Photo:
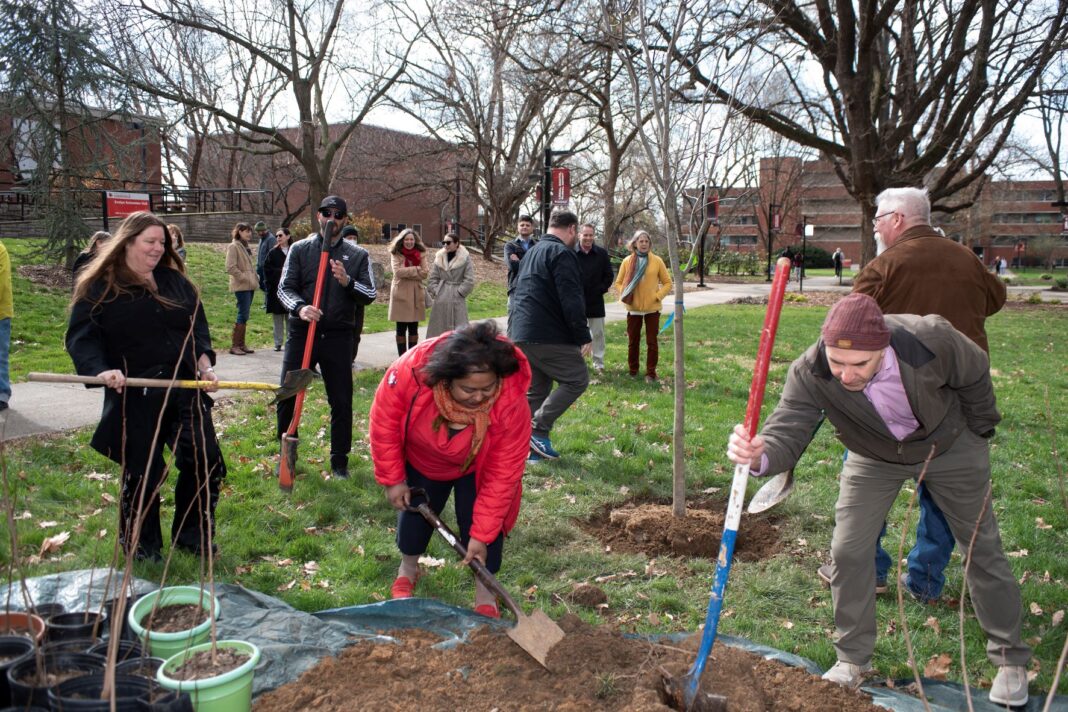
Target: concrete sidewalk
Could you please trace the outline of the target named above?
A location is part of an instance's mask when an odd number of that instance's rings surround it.
[[[60,432],[95,424],[99,420],[103,398],[103,389],[88,389],[80,384],[13,383],[10,409],[0,412],[0,440],[4,441],[31,436]],[[216,372],[220,380],[239,380],[279,383],[281,354],[268,347],[246,356],[233,356],[220,347]],[[715,284],[706,289],[685,293],[685,305],[689,309],[716,304],[723,304],[739,298],[767,296],[770,286],[768,282],[742,284]],[[395,333],[391,332],[364,334],[361,341],[358,368],[385,368],[396,359]],[[850,291],[849,283],[839,287],[834,277],[815,277],[805,280],[805,288],[815,291]],[[606,305],[606,322],[622,321],[627,313],[622,303],[614,302]],[[1065,299],[1065,294],[1041,291],[1043,299]],[[1010,287],[1010,292],[1029,293],[1040,289]],[[788,291],[797,292],[798,282],[789,283]],[[504,316],[497,320],[503,332],[506,322]],[[234,395],[236,391],[220,391],[219,395]],[[269,398],[265,393],[248,397]]]

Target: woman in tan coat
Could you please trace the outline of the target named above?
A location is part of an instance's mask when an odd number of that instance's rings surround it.
[[[253,230],[248,224],[238,223],[232,230],[232,241],[227,248],[225,262],[226,270],[229,275],[229,291],[235,294],[237,306],[237,315],[232,334],[231,354],[242,355],[255,352],[245,345],[246,330],[253,296],[258,286],[258,279],[249,242]]]
[[[426,248],[417,232],[411,229],[405,229],[396,236],[389,245],[393,277],[391,287],[388,314],[388,320],[396,322],[396,339],[398,355],[403,355],[407,349],[415,346],[418,342],[418,323],[425,318],[426,304],[424,282],[429,274],[429,267],[425,258]]]

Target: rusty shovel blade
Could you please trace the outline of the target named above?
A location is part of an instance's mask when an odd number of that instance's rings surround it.
[[[310,369],[303,368],[292,370],[286,373],[283,383],[275,392],[275,397],[271,404],[276,404],[283,400],[293,397],[299,392],[307,388],[315,377],[315,373]]]
[[[507,630],[507,635],[538,662],[547,669],[546,659],[551,648],[566,636],[564,632],[547,614],[540,610],[535,610],[529,615],[517,614],[517,624],[512,628]]]
[[[685,698],[685,691],[689,679],[688,676],[672,676],[661,668],[660,673],[660,687],[666,705],[679,712],[728,712],[728,701],[726,697],[708,692],[703,690],[699,690],[691,703],[687,705]]]
[[[764,512],[784,500],[791,492],[794,486],[793,468],[786,472],[777,474],[762,486],[754,495],[747,508],[747,513],[754,514]]]

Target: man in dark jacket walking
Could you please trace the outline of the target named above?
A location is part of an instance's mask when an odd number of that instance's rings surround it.
[[[584,294],[587,322],[592,338],[592,361],[594,369],[599,371],[604,369],[605,339],[605,317],[604,294],[612,287],[614,276],[609,255],[605,249],[595,244],[595,227],[589,223],[581,225],[579,240],[579,248],[576,252],[580,265]]]
[[[528,215],[520,215],[517,225],[518,236],[505,244],[504,250],[507,267],[507,287],[508,303],[510,308],[513,293],[515,288],[515,280],[518,275],[522,259],[536,242],[533,236],[533,219]]]
[[[282,382],[288,372],[301,367],[309,323],[317,322],[310,366],[319,365],[330,407],[330,464],[333,477],[348,478],[347,462],[352,442],[352,357],[356,306],[371,304],[377,295],[367,250],[341,238],[341,228],[347,219],[347,207],[344,200],[336,196],[329,196],[321,202],[317,217],[321,229],[333,220],[335,229],[329,250],[329,274],[325,277],[320,308],[312,306],[323,238],[318,232],[292,245],[284,265],[277,295],[289,314],[289,336],[283,357]],[[279,402],[277,409],[278,438],[288,429],[293,415],[293,398]]]
[[[873,298],[856,292],[839,301],[828,313],[819,338],[789,369],[780,401],[757,436],[750,438],[744,426],[738,425],[729,439],[728,456],[734,463],[749,464],[754,474],[782,472],[793,467],[811,440],[819,421],[826,416],[850,454],[841,472],[832,543],[831,587],[836,631],[834,644],[838,661],[822,678],[854,688],[871,672],[877,629],[872,547],[903,483],[921,478],[945,514],[956,540],[968,553],[965,571],[976,617],[988,639],[987,656],[998,670],[988,695],[994,704],[1016,706],[1028,702],[1027,665],[1032,653],[1021,637],[1022,606],[1019,585],[1004,553],[991,501],[990,441],[1000,420],[985,352],[940,316],[883,315]]]
[[[527,396],[532,416],[531,461],[559,458],[559,454],[551,444],[550,433],[555,422],[585,390],[590,379],[584,358],[592,352],[590,331],[586,322],[581,272],[575,250],[578,232],[578,217],[570,211],[558,211],[550,216],[548,232],[527,253],[521,261],[509,313],[508,335],[526,355],[532,368],[532,380]],[[554,380],[559,386],[552,390]]]

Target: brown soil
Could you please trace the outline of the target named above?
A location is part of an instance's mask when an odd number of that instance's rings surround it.
[[[87,673],[81,670],[76,670],[57,672],[46,672],[42,674],[35,670],[33,672],[18,679],[19,683],[32,687],[53,687],[65,681],[86,675]]]
[[[168,673],[169,677],[179,680],[200,680],[218,676],[235,669],[245,663],[249,657],[247,652],[230,648],[218,648],[213,662],[211,650],[200,651],[189,656],[183,664]]]
[[[424,631],[401,631],[390,633],[401,642],[397,645],[362,642],[346,649],[336,658],[326,658],[296,681],[259,697],[254,704],[255,712],[289,712],[295,709],[340,712],[356,708],[382,710],[519,710],[661,712],[668,710],[660,683],[661,669],[674,676],[684,676],[695,656],[699,640],[695,635],[678,644],[663,644],[620,636],[604,627],[589,626],[573,615],[559,621],[567,636],[549,652],[547,671],[502,633],[485,628],[475,632],[469,642],[444,651],[431,648],[438,638]],[[716,645],[703,677],[702,690],[727,697],[730,712],[834,710],[838,712],[876,712],[866,695],[823,681],[803,670],[768,661],[745,651]]]
[[[71,290],[73,283],[72,272],[61,265],[53,265],[35,264],[33,265],[21,265],[17,267],[17,273],[22,277],[38,285],[56,289]]]
[[[688,502],[686,518],[673,517],[669,504],[637,500],[621,504],[605,506],[588,520],[578,522],[580,526],[602,543],[616,551],[645,554],[651,557],[666,556],[714,558],[718,555],[726,510],[726,500],[701,500]],[[749,515],[743,511],[735,547],[735,557],[742,561],[758,561],[775,555],[781,547],[778,517],[772,514]]]
[[[208,619],[208,613],[202,607],[195,604],[173,604],[160,607],[145,622],[145,627],[149,630],[160,633],[170,633],[190,630]]]

